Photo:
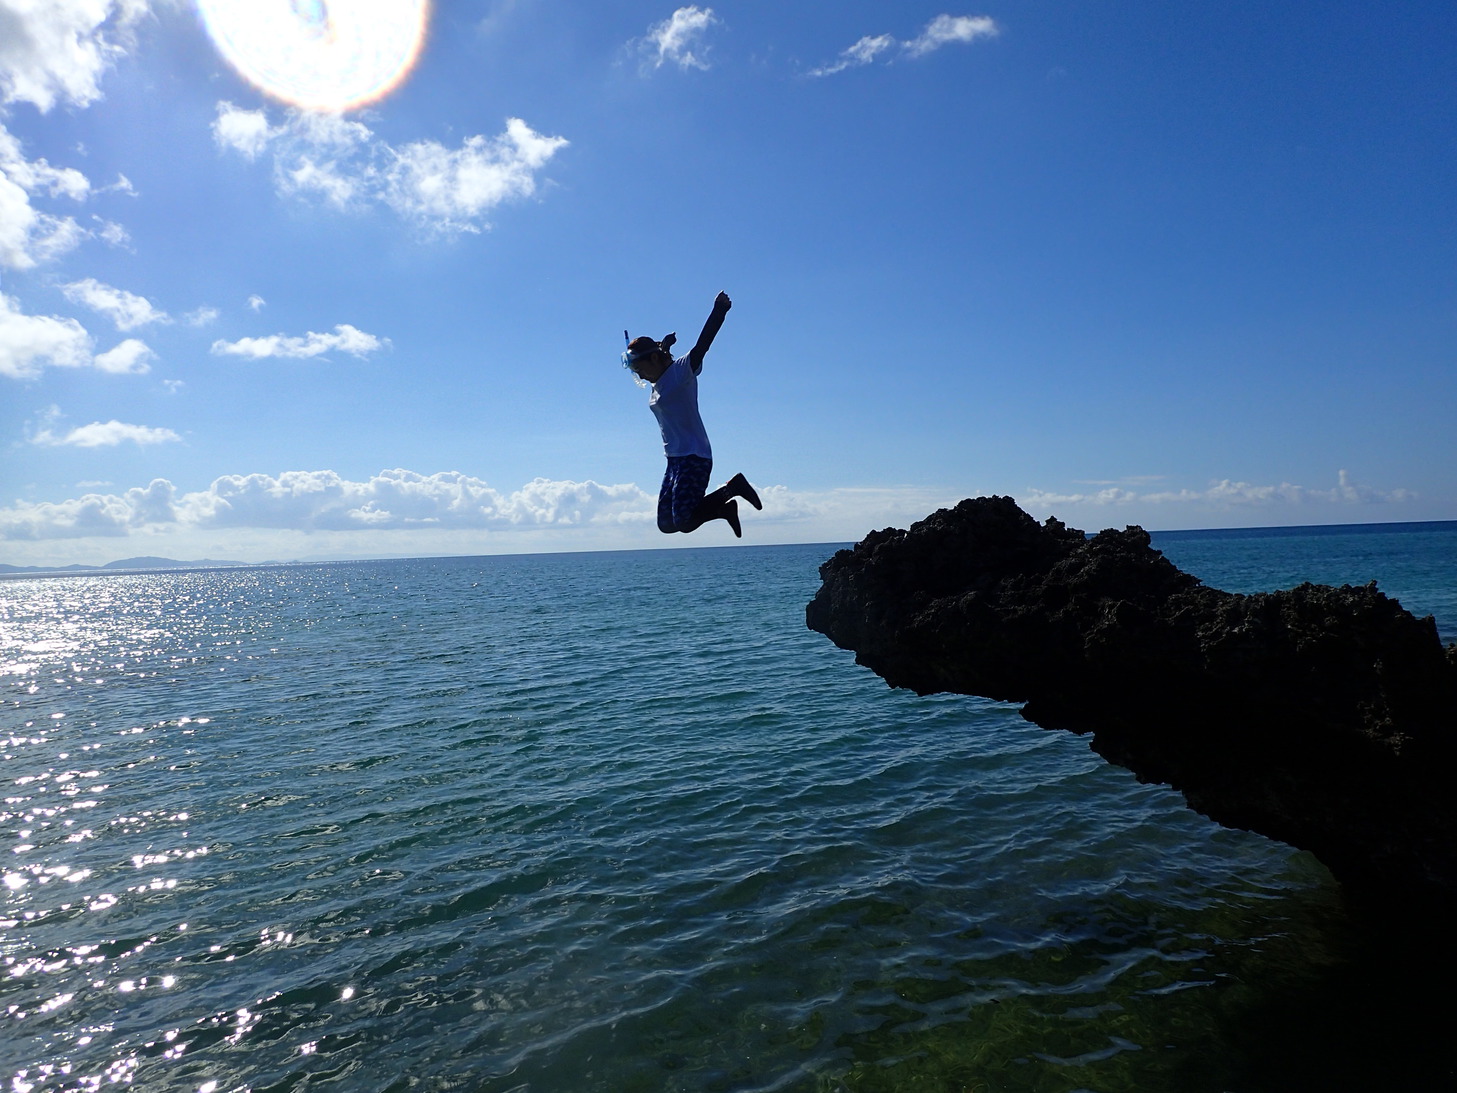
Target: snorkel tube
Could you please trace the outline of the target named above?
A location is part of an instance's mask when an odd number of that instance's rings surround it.
[[[628,330],[623,331],[625,344],[628,348],[621,356],[622,366],[631,373],[636,384],[640,387],[648,386],[647,381],[637,374],[633,366],[640,357],[631,350],[631,342]]]

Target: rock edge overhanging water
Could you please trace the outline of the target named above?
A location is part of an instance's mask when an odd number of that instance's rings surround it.
[[[1417,618],[1375,587],[1303,585],[1287,591],[1242,595],[1211,589],[1164,558],[1141,527],[1104,531],[1091,538],[1051,517],[1041,525],[1006,497],[979,497],[934,513],[908,530],[877,530],[820,566],[822,586],[806,609],[807,623],[893,685],[925,694],[946,691],[1024,703],[1023,717],[1043,727],[1091,734],[1094,751],[1146,781],[1171,784],[1197,810],[1225,826],[1251,830],[1313,852],[1349,890],[1375,898],[1457,905],[1457,797],[1451,786],[1457,744],[1457,644],[1443,648],[1433,618]]]

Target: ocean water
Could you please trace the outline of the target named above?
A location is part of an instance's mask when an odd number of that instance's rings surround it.
[[[338,564],[0,581],[0,853],[0,1077],[6,1090],[606,1090],[1251,1091],[1452,1087],[1450,943],[1357,916],[1314,858],[1252,834],[1222,829],[1092,754],[1083,739],[1030,726],[1012,706],[969,697],[896,693],[802,622],[830,546],[794,546]],[[1156,536],[1156,546],[1210,584],[1241,591],[1373,579],[1457,640],[1457,523],[1379,532]]]

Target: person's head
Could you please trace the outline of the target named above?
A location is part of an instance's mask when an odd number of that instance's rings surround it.
[[[622,357],[623,365],[635,375],[640,385],[656,382],[672,363],[672,358],[666,347],[670,342],[660,343],[646,336],[640,336],[628,342],[627,351]]]

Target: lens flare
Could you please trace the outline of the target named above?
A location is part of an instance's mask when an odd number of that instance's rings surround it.
[[[410,72],[423,45],[430,0],[196,0],[199,16],[220,53],[246,80],[271,97],[307,110],[341,112],[376,101],[397,87]]]

